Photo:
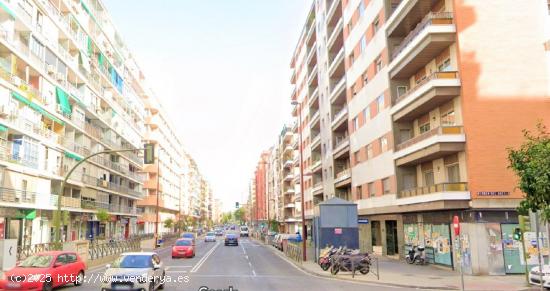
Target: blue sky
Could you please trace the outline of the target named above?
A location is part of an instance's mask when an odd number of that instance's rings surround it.
[[[248,185],[261,151],[274,143],[284,123],[290,120],[290,61],[310,4],[311,0],[146,0],[104,0],[115,25],[142,68],[150,85],[163,103],[187,149],[196,160],[202,172],[211,183],[215,196],[222,199],[225,210],[234,207],[234,201],[245,201],[248,189]]]

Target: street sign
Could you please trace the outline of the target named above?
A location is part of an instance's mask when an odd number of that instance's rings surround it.
[[[455,215],[453,218],[453,227],[455,235],[460,235],[460,226],[459,217]]]
[[[154,144],[150,143],[144,145],[144,164],[154,164],[155,155],[154,152],[155,147]]]
[[[235,204],[235,208],[237,208],[238,210],[239,206],[239,202],[236,202]]]
[[[339,235],[343,234],[342,233],[342,228],[335,228],[334,230],[334,234]]]
[[[369,222],[370,221],[366,218],[362,219],[358,219],[358,224],[368,224]]]

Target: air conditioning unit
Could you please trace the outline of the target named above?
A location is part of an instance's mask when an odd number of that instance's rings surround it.
[[[52,74],[55,73],[55,67],[52,65],[48,65],[47,68],[47,72],[48,74]]]

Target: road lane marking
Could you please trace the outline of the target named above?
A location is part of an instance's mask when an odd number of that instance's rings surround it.
[[[202,265],[220,244],[218,243],[216,243],[205,255],[202,259],[198,261],[196,265],[192,268],[190,272],[193,273],[197,272],[198,270]]]
[[[185,265],[181,266],[169,266],[165,268],[166,271],[171,270],[177,269],[180,268],[191,268],[194,266],[190,265]]]
[[[255,271],[256,270],[252,269],[253,276],[256,277],[257,276]]]

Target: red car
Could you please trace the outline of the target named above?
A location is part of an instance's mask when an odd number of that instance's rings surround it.
[[[76,253],[64,251],[50,251],[35,254],[18,263],[16,267],[4,273],[0,279],[0,290],[50,290],[71,283],[77,286],[81,285],[84,280],[84,272],[87,266]]]
[[[172,258],[185,257],[194,257],[195,255],[195,251],[192,240],[188,239],[178,239],[172,249]]]

